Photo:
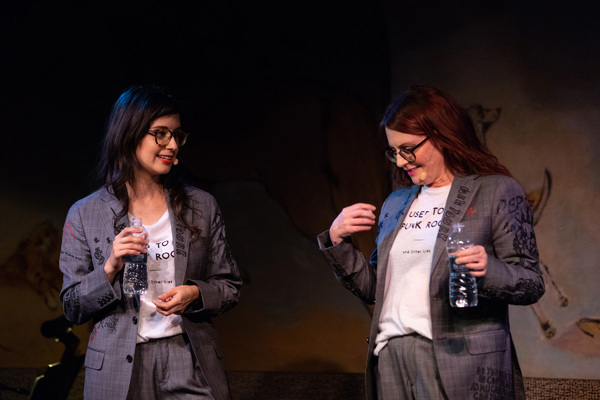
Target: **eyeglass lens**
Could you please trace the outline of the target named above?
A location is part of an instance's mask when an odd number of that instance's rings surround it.
[[[409,149],[403,148],[396,150],[392,148],[387,149],[385,152],[386,157],[392,162],[396,163],[398,154],[403,158],[410,163],[415,162],[416,158],[414,151],[418,149],[423,143],[429,139],[429,137],[427,137],[419,143],[413,147]]]
[[[180,130],[176,130],[174,133],[169,130],[165,129],[154,129],[154,135],[156,139],[157,144],[166,145],[170,142],[171,138],[174,138],[178,146],[183,146],[186,142],[188,134],[184,131]]]

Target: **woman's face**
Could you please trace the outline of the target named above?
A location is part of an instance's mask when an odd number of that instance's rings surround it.
[[[414,152],[416,159],[412,162],[407,161],[398,154],[396,165],[405,171],[411,179],[414,184],[423,185],[430,187],[440,187],[450,185],[453,179],[453,175],[446,167],[442,153],[435,147],[430,139],[422,143]],[[385,130],[389,146],[397,151],[402,148],[411,149],[423,141],[427,137],[423,135],[408,134],[393,130],[386,127]]]
[[[147,134],[139,143],[136,150],[136,156],[141,166],[137,172],[138,178],[141,175],[146,175],[157,181],[160,175],[166,174],[170,171],[179,150],[175,139],[172,137],[168,144],[162,146],[157,144],[154,136]],[[173,132],[180,127],[180,117],[176,113],[175,115],[169,115],[157,118],[151,124],[149,129],[160,128],[165,128]]]

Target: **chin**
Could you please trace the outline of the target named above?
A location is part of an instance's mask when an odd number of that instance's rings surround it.
[[[426,181],[421,180],[419,176],[419,174],[414,174],[416,175],[410,176],[411,181],[416,185],[425,185],[426,183]]]

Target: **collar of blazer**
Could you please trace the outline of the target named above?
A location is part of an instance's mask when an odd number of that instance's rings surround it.
[[[476,175],[468,176],[455,176],[447,199],[444,213],[434,248],[433,265],[435,266],[442,254],[445,254],[445,244],[453,223],[461,221],[466,213],[468,208],[477,189],[480,184]],[[420,190],[420,186],[415,185],[394,195],[391,195],[382,209],[384,213],[382,220],[380,222],[378,240],[378,257],[387,257],[395,238],[398,233],[405,215],[406,208],[408,208]]]
[[[114,232],[114,220],[122,208],[121,204],[115,196],[105,188],[102,188],[99,193],[99,198],[105,205],[106,209],[102,210],[98,210],[98,213],[103,220],[105,225],[107,226],[107,232]],[[121,229],[129,225],[127,214],[115,225]]]
[[[480,176],[474,175],[469,176],[455,176],[447,199],[444,213],[435,244],[432,265],[433,270],[439,265],[439,260],[441,256],[446,254],[446,250],[445,246],[448,235],[452,230],[453,223],[460,222],[465,215],[481,182],[477,180]]]

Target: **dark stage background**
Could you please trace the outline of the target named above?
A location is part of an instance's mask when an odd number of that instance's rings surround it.
[[[0,367],[42,367],[61,358],[62,346],[40,335],[41,322],[60,315],[58,257],[62,225],[70,204],[94,190],[93,174],[105,122],[113,102],[130,84],[162,84],[187,103],[183,124],[193,136],[182,150],[179,167],[193,183],[215,195],[225,216],[231,247],[247,279],[239,306],[216,321],[223,339],[228,369],[238,371],[362,372],[371,311],[338,284],[316,248],[315,235],[327,228],[342,207],[361,200],[380,206],[390,189],[380,145],[374,133],[389,98],[413,83],[432,84],[450,92],[472,112],[482,138],[536,200],[536,231],[550,291],[536,308],[514,308],[513,330],[525,375],[543,377],[599,378],[600,360],[597,263],[600,257],[594,220],[599,208],[599,36],[594,2],[572,2],[563,6],[534,2],[328,1],[284,2],[214,1],[127,2],[23,1],[3,7],[0,17],[1,112],[4,137],[1,161],[0,289],[6,303],[0,312]],[[357,237],[358,246],[368,255],[373,248],[374,233]],[[84,353],[89,325],[74,329],[83,342],[78,351]]]

